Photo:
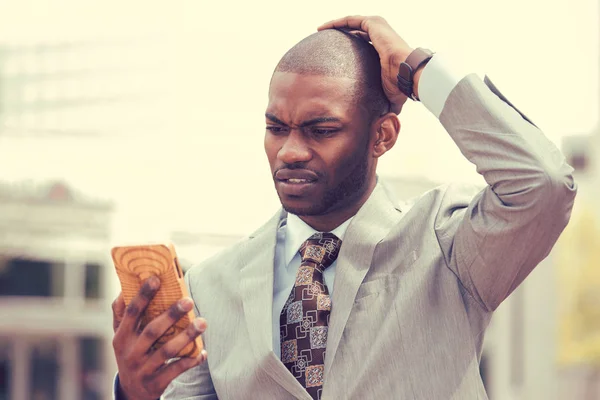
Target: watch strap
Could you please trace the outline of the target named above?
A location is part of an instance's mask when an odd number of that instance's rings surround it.
[[[419,98],[414,93],[414,75],[418,69],[431,59],[434,54],[431,50],[423,48],[417,48],[411,52],[405,61],[400,64],[399,71],[397,77],[397,85],[400,91],[408,97],[415,101],[419,101]]]

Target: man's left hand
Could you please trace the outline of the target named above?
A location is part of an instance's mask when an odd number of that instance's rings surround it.
[[[341,29],[357,35],[370,42],[379,54],[382,72],[382,83],[385,93],[392,105],[392,111],[398,114],[408,98],[397,88],[397,77],[399,70],[400,64],[406,60],[408,56],[413,50],[393,29],[384,18],[377,16],[348,16],[343,18],[337,19],[326,23],[317,28],[319,31],[327,29]],[[418,81],[422,68],[414,75],[414,92],[418,97]]]

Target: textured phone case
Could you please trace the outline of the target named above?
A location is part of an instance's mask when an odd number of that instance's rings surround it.
[[[189,295],[181,269],[177,262],[176,254],[173,245],[157,244],[159,245],[149,245],[114,247],[111,253],[120,282],[125,303],[127,306],[138,293],[144,281],[153,275],[157,276],[161,283],[159,290],[148,306],[141,320],[140,330],[144,328],[150,321],[164,312],[173,304],[180,299]],[[158,339],[152,348],[156,349],[174,337],[186,328],[196,317],[192,309]],[[178,357],[197,357],[204,346],[199,335],[195,341],[189,344],[179,352]]]

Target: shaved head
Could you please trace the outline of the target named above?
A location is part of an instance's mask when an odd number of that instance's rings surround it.
[[[383,90],[381,80],[381,70],[379,56],[374,47],[363,39],[351,34],[342,31],[329,29],[315,33],[307,37],[294,46],[285,54],[276,67],[275,72],[289,72],[307,75],[317,75],[336,77],[349,78],[356,81],[354,93],[350,93],[356,104],[365,110],[370,121],[391,110],[390,104]]]

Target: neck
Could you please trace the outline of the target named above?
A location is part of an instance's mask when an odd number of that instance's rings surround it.
[[[361,196],[350,204],[333,210],[322,215],[306,216],[299,216],[299,218],[312,228],[320,232],[330,232],[355,215],[368,199],[376,186],[376,180],[372,179],[366,189]]]

